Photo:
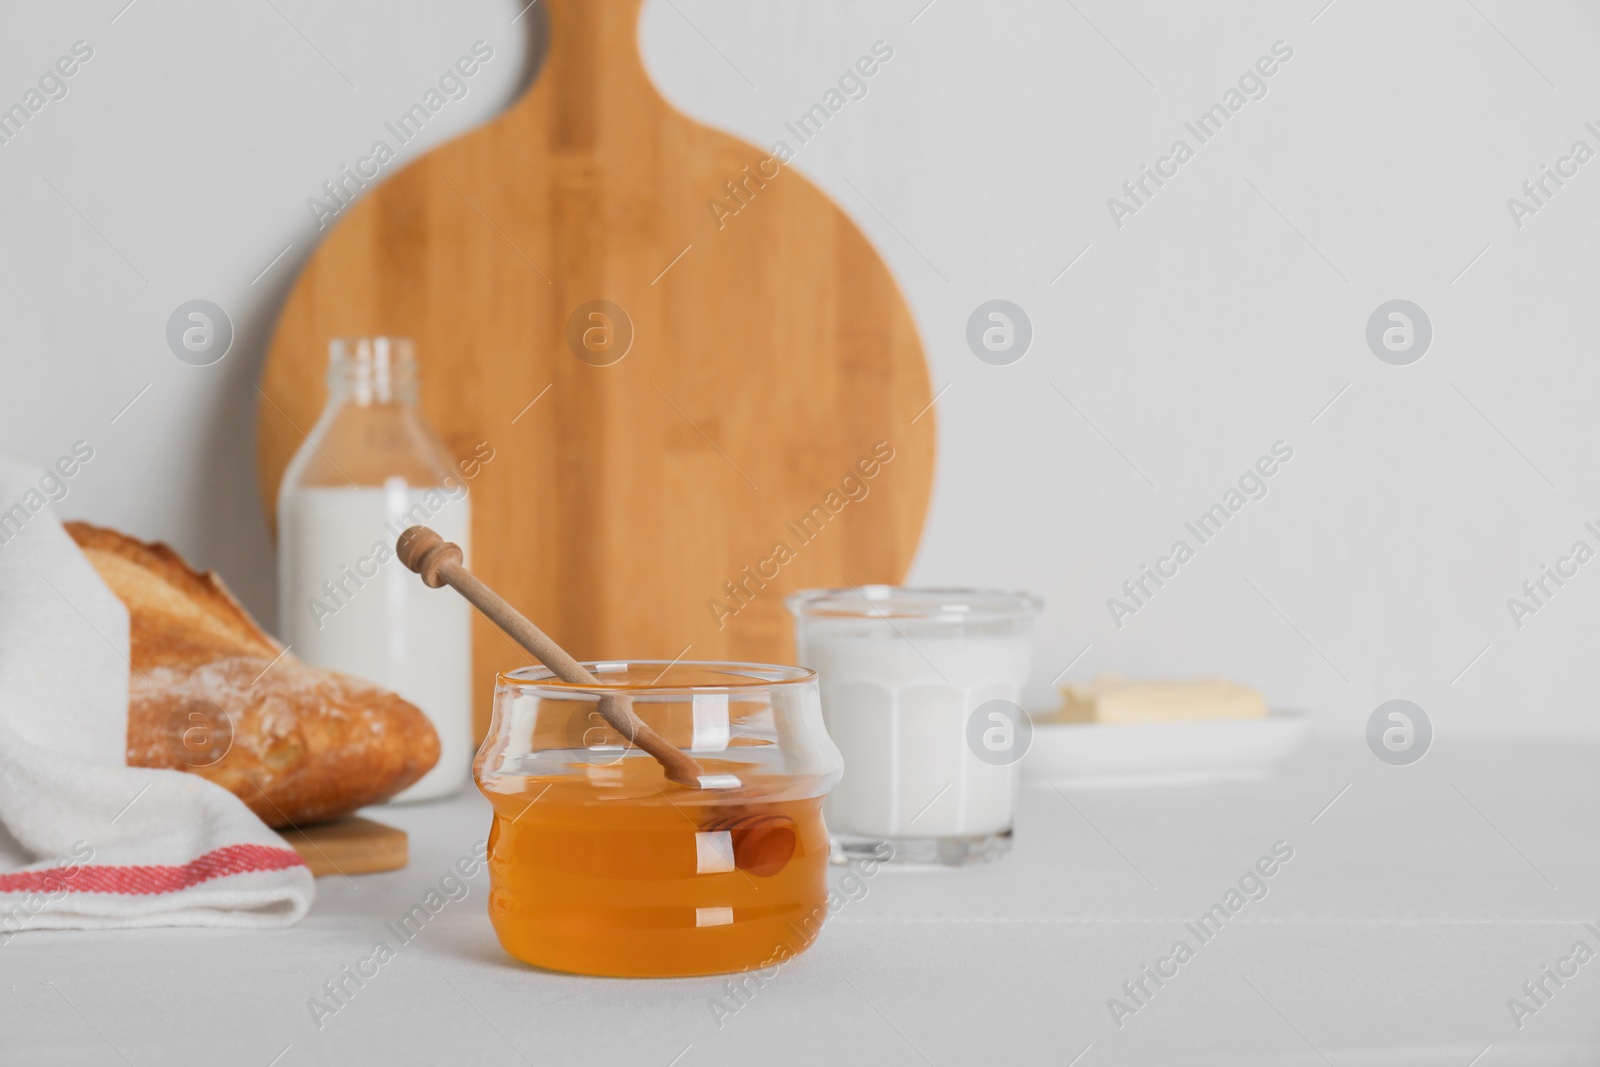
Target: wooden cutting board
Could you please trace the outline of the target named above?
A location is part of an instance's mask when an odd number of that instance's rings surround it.
[[[691,121],[666,103],[648,80],[636,48],[638,0],[545,0],[550,46],[533,88],[496,121],[419,158],[344,212],[298,280],[278,325],[263,376],[258,438],[261,490],[270,516],[282,471],[324,405],[327,340],[338,335],[394,334],[416,339],[425,414],[459,458],[491,448],[493,456],[472,481],[472,568],[580,658],[724,658],[785,662],[794,654],[784,594],[801,587],[901,581],[911,561],[929,504],[935,445],[933,399],[919,338],[896,283],[856,226],[799,172],[751,146]],[[528,659],[480,619],[474,640],[479,733],[485,727],[494,674]],[[876,446],[894,454],[869,480],[857,472]],[[595,320],[587,304],[601,299],[624,309]],[[632,336],[624,357],[603,367],[618,352],[629,322]]]
[[[402,868],[408,863],[408,835],[402,830],[359,816],[349,817],[305,828],[280,829],[281,836],[300,856],[315,877],[372,873]]]

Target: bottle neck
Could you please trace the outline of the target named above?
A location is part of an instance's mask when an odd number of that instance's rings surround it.
[[[339,406],[348,404],[363,407],[387,405],[415,406],[418,392],[416,364],[412,342],[403,338],[374,337],[334,339],[330,344],[330,357],[327,381],[330,405]]]

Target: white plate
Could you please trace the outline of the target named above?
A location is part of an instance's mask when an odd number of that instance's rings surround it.
[[[1264,779],[1303,744],[1310,731],[1309,720],[1300,712],[1272,712],[1266,718],[1142,724],[1035,724],[1031,745],[1022,763],[1024,780],[1085,788],[1110,788],[1199,784]]]

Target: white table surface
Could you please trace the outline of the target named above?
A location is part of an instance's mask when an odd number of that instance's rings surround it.
[[[1440,742],[1418,765],[1383,765],[1362,746],[1315,742],[1270,783],[1110,792],[1024,788],[1012,855],[987,867],[925,873],[883,869],[828,923],[820,940],[718,1027],[711,1008],[727,979],[615,980],[549,974],[517,964],[500,951],[485,914],[484,873],[319,1029],[307,1001],[362,956],[488,829],[488,807],[474,791],[446,803],[381,810],[377,816],[411,831],[411,864],[397,873],[319,880],[316,906],[299,926],[281,931],[26,932],[0,949],[1,1063],[294,1065],[363,1063],[708,1065],[849,1064],[1436,1064],[1600,1064],[1600,958],[1590,961],[1518,1029],[1505,1002],[1582,940],[1600,953],[1600,880],[1600,748],[1559,742]],[[1201,946],[1185,929],[1279,840],[1295,855],[1213,940]],[[1119,1030],[1106,1002],[1182,937],[1197,951]]]

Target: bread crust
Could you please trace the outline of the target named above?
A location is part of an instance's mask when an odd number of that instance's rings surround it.
[[[194,772],[231,790],[271,827],[299,826],[335,818],[390,797],[415,782],[435,764],[440,754],[436,732],[421,711],[396,695],[357,678],[303,665],[255,623],[213,572],[198,573],[167,545],[140,541],[110,529],[70,521],[65,528],[129,613],[131,667],[127,738],[127,764]]]

